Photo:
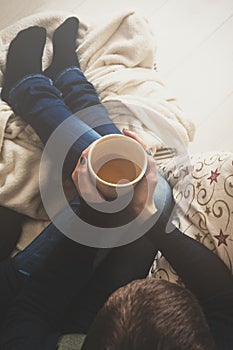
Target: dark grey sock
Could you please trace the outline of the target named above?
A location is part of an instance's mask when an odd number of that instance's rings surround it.
[[[3,100],[7,101],[9,92],[16,82],[26,75],[36,73],[42,72],[42,59],[43,51],[46,39],[46,31],[43,27],[33,26],[19,32],[15,38],[10,44],[8,51],[6,64],[5,77],[1,94]]]
[[[73,66],[79,66],[79,64],[76,52],[76,40],[79,23],[79,20],[75,17],[70,17],[61,24],[55,31],[53,37],[53,57],[51,65],[43,73],[52,79],[53,79],[61,72],[66,68]]]

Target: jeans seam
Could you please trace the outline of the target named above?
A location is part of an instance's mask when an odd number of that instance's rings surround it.
[[[15,98],[15,97],[11,95],[17,94],[16,90],[18,90],[21,86],[23,84],[29,80],[37,78],[39,78],[49,82],[51,86],[53,83],[51,79],[42,74],[30,74],[25,76],[21,79],[10,89],[9,94],[9,102],[10,104],[14,104],[13,101]]]
[[[75,66],[71,66],[67,68],[62,71],[54,80],[54,84],[57,84],[55,85],[59,84],[59,81],[67,72],[72,71],[78,71],[78,72],[83,74],[82,70],[79,67]]]

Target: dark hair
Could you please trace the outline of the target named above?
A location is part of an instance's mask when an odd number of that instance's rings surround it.
[[[142,280],[137,280],[119,289],[113,293],[98,314],[90,329],[82,348],[82,350],[191,350],[210,350],[215,349],[213,339],[202,311],[198,302],[191,292],[180,286],[170,282],[149,278]]]

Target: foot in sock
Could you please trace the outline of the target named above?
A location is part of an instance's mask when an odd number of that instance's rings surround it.
[[[42,72],[42,59],[43,51],[46,39],[46,31],[43,27],[33,26],[19,32],[15,38],[10,44],[8,51],[6,65],[5,78],[1,95],[2,99],[6,101],[8,100],[9,91],[20,79],[29,74],[40,73]]]
[[[78,59],[76,53],[76,40],[79,23],[79,20],[75,17],[70,17],[57,28],[54,33],[53,38],[53,57],[51,65],[43,73],[52,79],[53,79],[66,68],[73,66],[79,66]]]

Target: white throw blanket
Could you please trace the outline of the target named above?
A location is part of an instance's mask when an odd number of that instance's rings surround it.
[[[159,142],[148,131],[158,134],[158,128],[170,127],[185,146],[193,138],[194,130],[193,124],[185,118],[175,99],[164,86],[158,74],[153,68],[155,60],[155,43],[154,38],[146,19],[132,11],[126,11],[108,18],[98,23],[86,24],[81,21],[77,40],[78,46],[77,51],[81,66],[87,77],[95,86],[103,102],[112,102],[107,106],[111,118],[120,126],[125,125],[130,129],[136,129],[154,151]],[[23,249],[47,224],[47,217],[42,205],[39,193],[39,164],[43,146],[31,127],[25,124],[19,117],[14,115],[8,105],[0,101],[0,204],[12,208],[26,216],[22,237],[18,245],[18,249]],[[43,60],[44,67],[48,66],[52,56],[52,44],[51,40],[53,32],[65,19],[73,14],[54,12],[52,13],[42,13],[26,18],[5,29],[0,32],[0,87],[2,83],[7,50],[10,42],[20,30],[33,25],[45,26],[48,35]],[[115,102],[122,102],[121,107],[113,108]],[[119,113],[122,106],[125,106],[125,113]],[[135,109],[132,105],[138,105],[142,107]]]

